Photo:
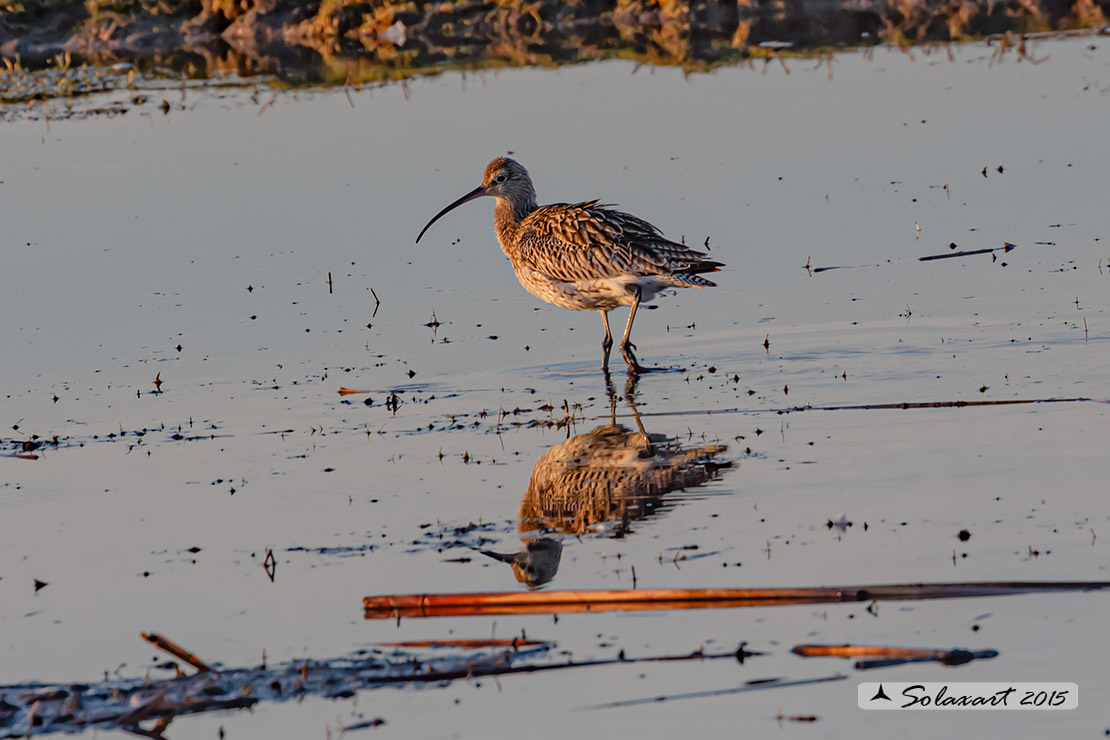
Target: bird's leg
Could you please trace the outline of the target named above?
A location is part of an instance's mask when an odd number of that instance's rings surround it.
[[[602,318],[605,331],[605,335],[602,342],[603,356],[603,371],[608,372],[608,362],[613,341],[608,320],[608,311],[598,310]]]
[[[617,398],[610,374],[606,368],[604,375],[607,393],[610,403],[610,425],[615,426],[617,422],[616,421]]]
[[[622,355],[629,367],[629,373],[638,374],[649,372],[649,368],[641,367],[632,351],[635,347],[630,340],[630,335],[633,324],[640,302],[642,293],[640,287],[635,285],[631,285],[627,288],[633,293],[633,300],[624,333],[619,345]]]
[[[649,436],[644,427],[639,410],[636,404],[635,395],[635,391],[636,385],[639,379],[638,375],[630,373],[626,382],[625,391],[625,399],[633,414],[637,428],[644,441],[644,450],[639,454],[642,459],[654,456],[655,452]]]

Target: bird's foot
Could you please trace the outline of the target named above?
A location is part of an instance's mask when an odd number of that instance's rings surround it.
[[[626,342],[620,346],[621,353],[628,366],[629,375],[639,375],[651,372],[657,368],[648,368],[641,365],[638,361],[633,352],[635,345],[630,342]]]

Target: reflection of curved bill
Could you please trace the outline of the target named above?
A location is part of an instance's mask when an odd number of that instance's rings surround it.
[[[703,485],[732,463],[716,461],[715,456],[725,451],[727,446],[714,444],[684,449],[676,440],[645,431],[633,398],[635,379],[631,379],[624,395],[635,417],[636,431],[615,422],[617,398],[610,382],[607,386],[610,400],[610,423],[573,437],[551,448],[537,460],[519,509],[519,529],[524,534],[525,549],[513,554],[483,553],[511,564],[518,581],[534,588],[551,580],[559,567],[562,546],[552,537],[527,538],[528,533],[580,535],[591,531],[617,538],[629,534],[631,521],[642,519],[661,509],[666,493]]]

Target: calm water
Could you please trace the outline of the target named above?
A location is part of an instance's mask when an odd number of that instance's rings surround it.
[[[507,565],[428,542],[441,528],[493,522],[486,546],[508,552],[522,547],[515,518],[536,460],[567,430],[511,424],[562,416],[562,401],[582,406],[574,435],[608,423],[598,318],[541,305],[519,287],[492,237],[490,202],[459,208],[414,245],[417,230],[444,205],[475,186],[488,159],[509,150],[531,170],[542,202],[603,198],[699,245],[728,265],[714,290],[683,292],[637,318],[640,361],[684,370],[643,378],[634,393],[646,429],[693,446],[726,443],[734,468],[670,501],[620,540],[589,533],[566,539],[555,588],[627,588],[635,565],[640,587],[779,586],[958,580],[1105,579],[1110,528],[1105,497],[1107,406],[1091,403],[925,410],[774,412],[781,407],[1109,396],[1107,194],[1110,63],[1103,38],[1040,43],[1044,64],[988,64],[991,48],[975,44],[932,56],[888,51],[836,57],[833,76],[803,63],[692,76],[622,63],[433,78],[347,97],[341,92],[284,94],[262,112],[245,91],[194,91],[169,117],[149,106],[113,120],[9,122],[0,135],[0,213],[6,228],[0,286],[0,412],[5,440],[60,435],[41,460],[0,459],[0,682],[98,680],[107,669],[140,676],[152,660],[139,631],[158,631],[223,664],[342,655],[377,640],[519,635],[555,640],[578,659],[748,645],[770,655],[750,662],[632,666],[360,694],[356,703],[316,701],[177,720],[169,737],[316,737],[359,712],[385,716],[391,735],[429,737],[629,733],[665,738],[694,726],[733,735],[739,718],[758,736],[779,732],[775,713],[820,715],[817,724],[785,724],[783,735],[869,737],[1100,735],[1104,729],[1106,595],[1090,594],[880,605],[876,617],[859,604],[693,613],[363,621],[360,598],[373,593],[520,589]],[[1078,681],[1079,711],[1014,715],[860,713],[853,702],[859,680]],[[846,660],[801,660],[787,651],[801,641],[999,650],[1000,658],[955,669],[920,664],[861,675]],[[804,678],[847,672],[840,683],[587,712],[592,704],[732,686],[765,677]],[[918,256],[1003,246],[1012,252],[919,263]],[[270,547],[280,561],[272,584],[259,564]],[[337,393],[339,386],[369,390],[373,405]],[[842,513],[855,524],[842,535],[825,524]],[[850,268],[809,275],[804,264]]]

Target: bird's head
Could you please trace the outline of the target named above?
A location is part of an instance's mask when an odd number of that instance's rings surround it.
[[[499,157],[488,163],[483,176],[482,185],[485,194],[497,198],[506,198],[513,200],[522,197],[526,199],[529,195],[534,198],[534,189],[528,173],[523,166],[511,158]]]
[[[417,242],[434,222],[453,209],[467,202],[483,196],[490,196],[500,200],[505,199],[516,205],[520,205],[526,208],[535,208],[535,191],[529,176],[524,167],[514,160],[507,157],[497,157],[488,164],[485,170],[481,185],[444,208],[428,222],[417,237]]]
[[[559,568],[563,546],[558,539],[543,537],[542,538],[527,540],[524,549],[515,553],[501,553],[485,550],[479,551],[485,555],[511,565],[516,580],[532,589],[538,588],[553,579]]]

